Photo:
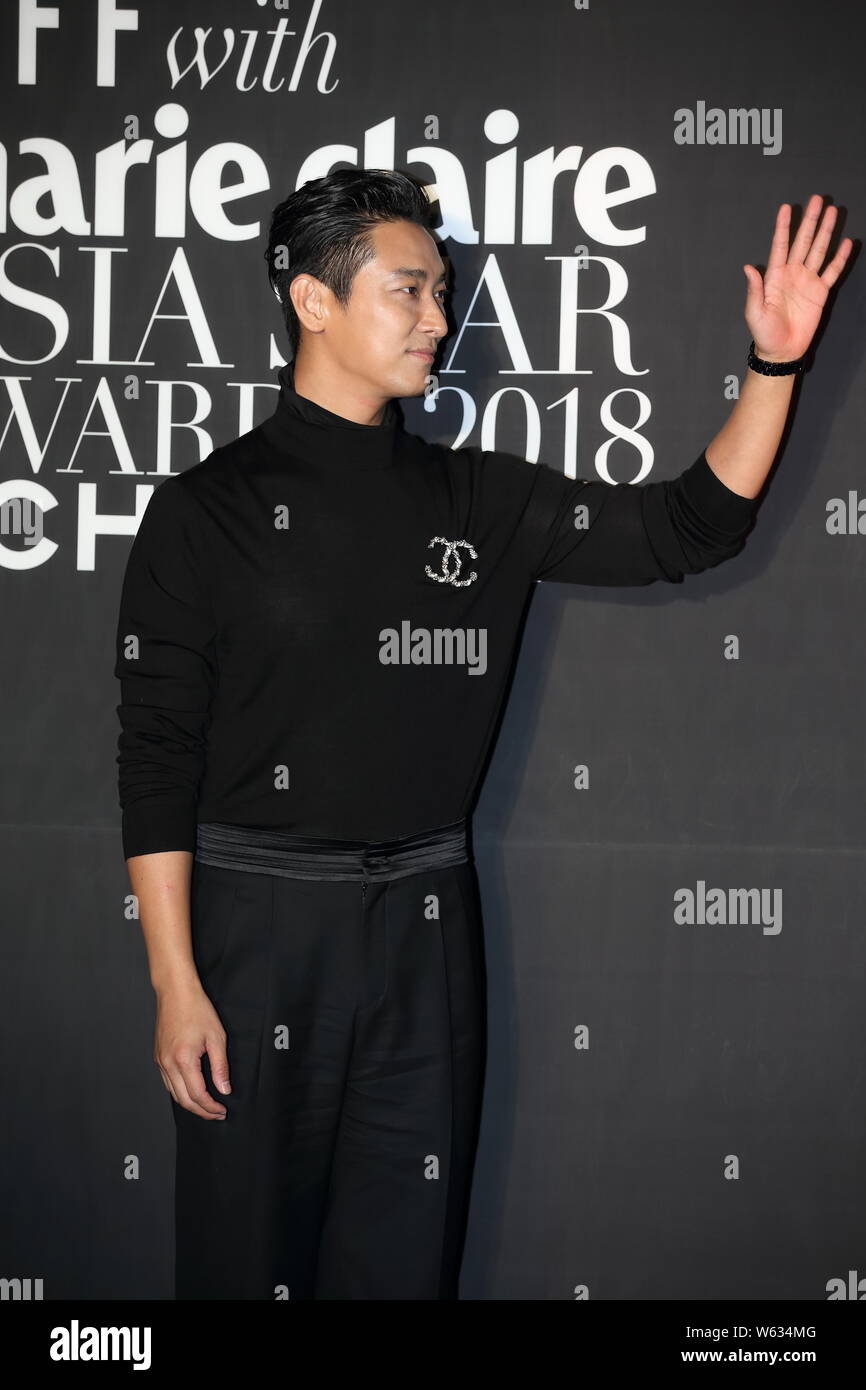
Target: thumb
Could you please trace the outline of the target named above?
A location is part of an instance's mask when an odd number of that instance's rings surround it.
[[[211,1073],[214,1083],[219,1091],[228,1095],[231,1091],[227,1061],[227,1053],[225,1048],[219,1041],[209,1040],[207,1047]]]
[[[751,299],[762,293],[763,287],[763,281],[761,276],[754,266],[747,264],[742,267],[747,279],[747,294]]]
[[[763,281],[761,275],[754,266],[747,264],[742,267],[747,280],[747,288],[745,308],[744,312],[747,319],[752,315],[756,315],[762,310],[764,297],[763,292]]]

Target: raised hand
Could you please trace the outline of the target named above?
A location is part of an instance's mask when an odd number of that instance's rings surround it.
[[[823,201],[821,195],[815,194],[809,199],[799,229],[789,250],[791,206],[784,202],[778,210],[766,273],[763,278],[754,266],[747,264],[743,267],[748,282],[745,316],[758,355],[769,360],[787,361],[799,358],[807,349],[818,326],[829,291],[839,277],[853,247],[852,238],[843,238],[838,250],[823,272],[819,274],[836,220],[837,209],[828,204],[818,225]]]

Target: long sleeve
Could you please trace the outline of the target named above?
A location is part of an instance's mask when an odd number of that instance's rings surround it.
[[[216,678],[215,617],[203,578],[204,558],[196,505],[180,475],[159,485],[152,494],[131,547],[122,589],[117,629],[115,675],[121,682],[121,702],[117,707],[121,730],[118,741],[118,784],[124,857],[170,850],[195,850],[197,790],[204,770],[210,705]]]
[[[740,552],[760,501],[734,493],[714,474],[703,452],[694,463],[675,479],[639,484],[613,484],[598,480],[571,479],[546,464],[527,465],[535,470],[535,481],[522,503],[521,530],[527,544],[532,579],[607,586],[648,584],[657,580],[680,583],[686,573],[699,573]]]

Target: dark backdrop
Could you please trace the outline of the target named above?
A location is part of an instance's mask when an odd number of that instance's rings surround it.
[[[287,343],[262,256],[270,209],[300,182],[340,163],[407,168],[438,188],[456,280],[436,410],[405,400],[405,426],[432,439],[505,448],[584,476],[627,482],[678,475],[721,428],[745,371],[744,261],[764,267],[777,205],[821,192],[842,207],[838,233],[859,236],[865,221],[862,55],[849,30],[856,6],[759,0],[497,3],[295,0],[289,10],[237,0],[129,4],[100,36],[96,0],[59,0],[35,34],[18,30],[18,5],[2,6],[0,106],[7,168],[0,274],[0,498],[10,521],[0,546],[3,599],[3,1166],[8,1198],[0,1277],[42,1279],[45,1299],[170,1297],[173,1128],[168,1097],[152,1058],[153,1003],[140,928],[131,913],[116,797],[115,621],[129,542],[153,487],[266,416]],[[679,584],[617,590],[540,584],[533,598],[508,708],[474,820],[490,979],[489,1073],[461,1296],[472,1299],[827,1299],[851,1269],[866,1277],[863,859],[862,590],[863,287],[856,256],[821,330],[756,527],[736,560]],[[676,895],[705,888],[751,905],[732,920],[681,921]],[[581,246],[591,259],[578,277],[581,310],[611,304],[610,314],[572,313],[567,287]],[[37,505],[45,539],[28,546],[15,498]],[[562,160],[549,212],[534,180],[554,155]],[[207,30],[202,65],[193,63],[195,26]],[[833,527],[834,498],[849,520]]]

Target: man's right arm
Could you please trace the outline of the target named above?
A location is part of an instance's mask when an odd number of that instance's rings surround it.
[[[116,707],[120,723],[117,763],[124,858],[176,849],[195,852],[198,792],[205,768],[210,708],[217,682],[216,622],[206,576],[208,567],[197,504],[190,496],[182,474],[159,485],[150,498],[129,553],[118,613],[115,673],[121,688],[121,703]]]
[[[206,736],[216,679],[216,623],[204,576],[206,567],[195,507],[180,476],[161,484],[151,497],[130,550],[118,615],[115,674],[121,684],[118,780],[124,854],[146,944],[151,980],[158,1000],[154,1055],[167,1088],[176,1102],[205,1118],[222,1118],[226,1110],[206,1090],[199,1059],[207,1051],[215,1083],[228,1093],[224,1029],[201,984],[193,957],[190,896],[199,785],[205,768]]]
[[[157,1022],[154,1041],[154,1058],[167,1089],[176,1102],[204,1118],[224,1118],[226,1107],[214,1100],[206,1088],[199,1057],[207,1050],[215,1086],[225,1094],[230,1093],[225,1032],[217,1014],[203,989],[194,960],[191,941],[190,898],[192,855],[189,851],[169,851],[134,856],[127,860],[130,883],[138,900],[140,922],[147,950],[150,978],[157,998]]]
[[[157,994],[173,990],[191,990],[201,985],[192,950],[190,912],[190,894],[192,855],[187,851],[174,851],[133,856],[126,861],[132,889],[138,900],[140,923],[145,940],[151,984]]]

